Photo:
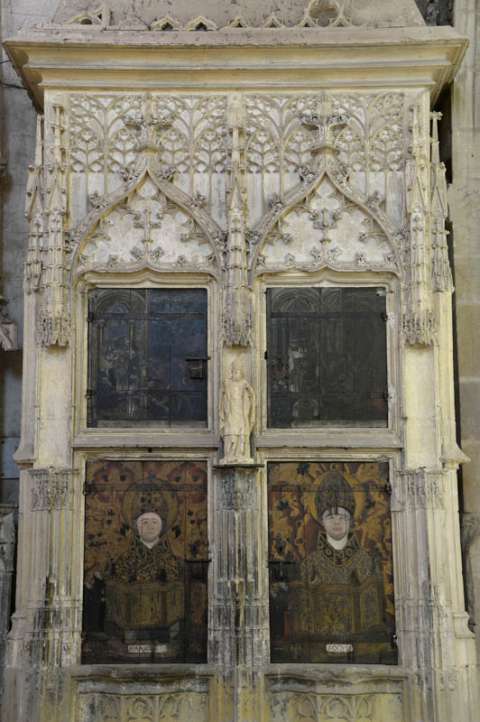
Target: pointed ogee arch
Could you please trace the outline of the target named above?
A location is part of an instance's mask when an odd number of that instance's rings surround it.
[[[255,249],[251,254],[251,270],[261,267],[260,272],[291,267],[300,267],[304,270],[317,270],[323,266],[339,270],[382,270],[399,273],[401,268],[400,249],[394,240],[396,234],[385,214],[379,207],[379,199],[375,194],[370,198],[360,197],[339,174],[332,172],[327,166],[312,181],[300,183],[282,198],[274,199],[270,210],[253,230],[253,236],[256,240]],[[264,251],[267,244],[282,244],[283,257],[269,267],[264,266]],[[331,196],[337,196],[336,202],[322,200],[320,193],[326,189],[331,188]],[[292,254],[295,246],[303,245],[304,258],[300,260]],[[368,258],[368,249],[373,249],[375,244],[380,247],[373,261]],[[349,217],[352,236],[347,238],[348,225],[345,220]],[[305,247],[307,243],[313,244],[305,258]],[[302,213],[304,217],[302,230],[298,221]]]
[[[147,167],[124,188],[107,196],[96,198],[94,208],[72,234],[71,272],[75,272],[79,266],[85,265],[84,253],[89,244],[95,243],[95,238],[102,234],[102,226],[106,226],[113,213],[120,212],[133,216],[135,222],[134,227],[139,228],[142,222],[142,211],[134,208],[133,201],[146,185],[158,194],[157,198],[152,197],[145,199],[156,203],[157,208],[153,209],[155,218],[145,216],[145,223],[155,230],[158,245],[155,251],[153,237],[148,237],[149,228],[145,228],[145,235],[139,248],[135,247],[131,250],[132,258],[130,263],[120,262],[119,269],[136,270],[144,265],[156,267],[165,265],[165,261],[160,261],[164,253],[159,246],[158,237],[161,232],[161,226],[168,211],[170,216],[175,215],[175,208],[184,219],[185,232],[182,233],[181,242],[185,244],[185,253],[178,259],[177,270],[184,266],[186,270],[192,270],[193,261],[188,258],[188,240],[193,239],[208,247],[208,255],[210,267],[221,269],[223,265],[224,232],[207,212],[202,208],[198,198],[193,198],[167,180],[158,176],[151,168]],[[97,258],[96,264],[101,267],[108,264],[99,262]],[[155,252],[157,262],[151,262]],[[142,246],[146,254],[141,258]]]

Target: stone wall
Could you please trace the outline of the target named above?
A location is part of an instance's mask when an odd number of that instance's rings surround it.
[[[480,621],[480,332],[480,245],[479,236],[480,210],[478,200],[480,188],[480,90],[478,75],[479,59],[479,37],[478,20],[480,9],[476,0],[455,0],[455,25],[459,32],[469,37],[470,45],[453,89],[453,182],[449,192],[450,212],[453,224],[453,245],[455,280],[456,329],[458,353],[459,425],[462,447],[471,461],[463,467],[464,539],[466,558],[468,608],[478,629]],[[477,645],[480,640],[477,633]]]

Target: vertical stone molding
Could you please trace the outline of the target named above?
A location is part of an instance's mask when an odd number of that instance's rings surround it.
[[[45,193],[44,160],[43,154],[44,150],[44,120],[42,115],[38,115],[37,120],[35,158],[34,164],[29,166],[27,182],[25,214],[29,226],[28,245],[25,264],[25,293],[30,294],[39,290],[41,285],[42,273],[44,269],[47,251],[45,229]]]
[[[438,292],[453,292],[453,283],[448,254],[446,221],[448,216],[448,208],[446,174],[445,164],[440,159],[440,147],[438,131],[438,122],[442,119],[442,114],[437,112],[431,112],[432,125],[431,148],[431,203],[432,263],[432,271],[433,291]]]
[[[211,648],[211,661],[216,664],[227,685],[232,687],[233,719],[239,721],[245,719],[260,719],[259,713],[261,682],[259,675],[269,656],[268,631],[268,586],[260,511],[261,503],[260,469],[255,466],[233,466],[215,467],[215,487],[217,502],[215,514],[215,526],[217,537],[220,542],[216,547],[213,562],[214,589],[210,612]]]
[[[252,323],[251,292],[248,283],[246,228],[247,205],[246,198],[246,182],[245,135],[246,113],[243,96],[232,95],[229,99],[228,113],[227,117],[232,140],[231,163],[231,181],[228,217],[228,227],[225,274],[224,333],[225,346],[233,346],[248,347],[251,342]]]
[[[47,347],[52,346],[64,347],[68,345],[70,333],[70,313],[67,305],[66,272],[69,249],[66,235],[68,206],[67,181],[67,173],[65,109],[60,103],[54,103],[48,121],[50,125],[48,154],[46,156],[47,175],[45,208],[46,228],[48,240],[45,264],[45,283],[44,302],[37,319],[37,339],[40,344]]]
[[[432,307],[430,273],[431,264],[429,246],[430,225],[429,220],[430,199],[429,195],[430,181],[429,118],[427,104],[429,100],[424,94],[413,108],[412,133],[412,155],[406,166],[407,200],[407,231],[408,239],[405,249],[405,259],[407,263],[404,291],[404,306],[403,331],[407,344],[415,346],[431,346],[434,338],[434,319]]]
[[[446,469],[428,469],[424,467],[400,472],[397,480],[399,497],[395,504],[397,531],[401,526],[403,540],[409,539],[408,547],[398,560],[400,574],[410,577],[405,587],[407,594],[398,600],[398,633],[403,642],[401,655],[414,661],[415,683],[423,691],[416,701],[417,713],[432,719],[446,721],[453,718],[457,705],[463,704],[462,697],[471,684],[473,671],[468,660],[472,658],[473,637],[468,630],[464,606],[460,564],[452,565],[450,548],[445,542],[447,537],[457,550],[459,539],[457,487],[456,472]],[[465,719],[472,719],[473,709],[468,708]],[[403,516],[401,523],[398,516]]]
[[[212,615],[215,632],[213,646],[214,660],[219,661],[219,651],[223,646],[222,667],[231,670],[237,666],[257,668],[264,662],[268,653],[268,600],[264,567],[260,517],[260,487],[258,466],[244,466],[215,467],[216,489],[220,503],[215,513],[219,536],[225,543],[217,549],[214,564],[216,584],[212,606]],[[231,641],[227,646],[223,643],[227,638]],[[257,540],[255,544],[248,543],[253,539]]]
[[[17,606],[9,636],[6,684],[10,684],[11,675],[16,676],[17,682],[5,695],[5,713],[13,720],[19,711],[33,720],[43,720],[42,714],[60,704],[62,683],[60,670],[76,661],[79,651],[81,627],[81,607],[72,594],[73,561],[78,552],[72,544],[75,519],[74,485],[75,473],[71,468],[48,468],[23,470],[20,510],[22,534],[28,533],[29,543],[20,550],[17,578]],[[46,709],[39,709],[37,695],[41,689]]]

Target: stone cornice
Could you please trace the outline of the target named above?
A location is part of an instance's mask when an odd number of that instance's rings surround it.
[[[192,89],[200,87],[213,90],[238,89],[292,89],[329,87],[378,88],[387,84],[399,87],[430,87],[434,100],[445,83],[451,82],[463,58],[468,42],[449,27],[423,27],[386,29],[342,28],[262,29],[248,30],[237,28],[228,32],[150,32],[85,29],[70,29],[50,26],[7,40],[4,46],[38,109],[43,108],[44,89],[73,90],[104,90],[126,88],[131,90]]]

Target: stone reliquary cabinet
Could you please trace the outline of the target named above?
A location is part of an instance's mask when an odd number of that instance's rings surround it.
[[[445,722],[474,720],[474,646],[464,609],[457,507],[457,467],[465,459],[455,440],[452,357],[451,280],[445,226],[447,199],[434,102],[461,62],[466,43],[450,28],[426,28],[412,1],[210,3],[169,3],[157,0],[139,9],[125,0],[114,4],[64,2],[51,24],[7,41],[7,49],[38,110],[36,156],[29,170],[26,209],[29,231],[25,271],[24,388],[22,439],[16,458],[22,469],[18,589],[7,659],[9,721],[114,722],[220,721],[259,722]]]

